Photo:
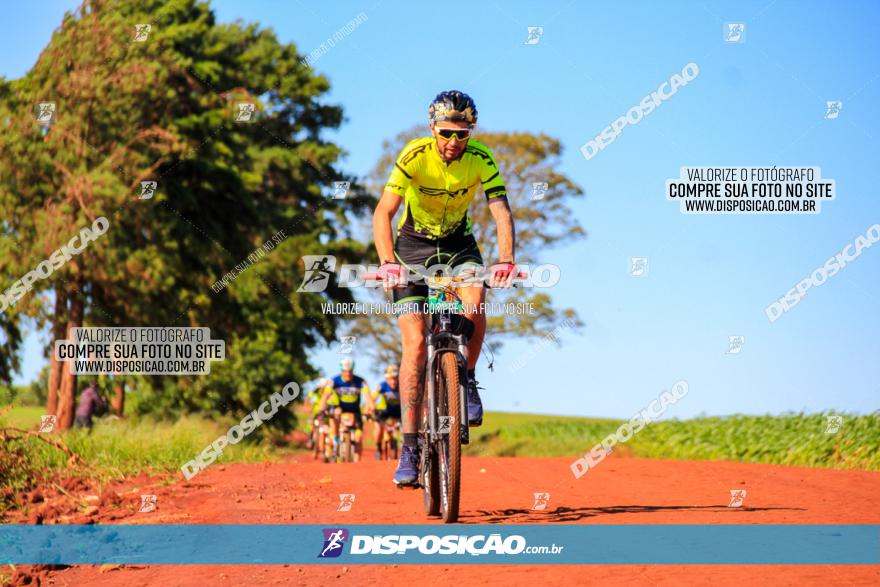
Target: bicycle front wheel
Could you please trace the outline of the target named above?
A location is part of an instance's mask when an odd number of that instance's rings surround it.
[[[344,433],[344,437],[342,451],[343,456],[342,461],[345,462],[353,462],[352,434],[350,430]]]
[[[439,416],[448,418],[444,423],[441,419],[440,428],[445,431],[440,442],[440,464],[441,512],[444,523],[453,523],[458,521],[460,494],[461,444],[460,428],[462,420],[462,412],[458,363],[456,354],[449,352],[442,354],[438,371],[438,389]]]

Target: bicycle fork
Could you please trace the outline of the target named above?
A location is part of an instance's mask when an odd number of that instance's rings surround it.
[[[437,401],[435,383],[435,375],[439,367],[435,364],[443,352],[453,352],[449,350],[442,350],[438,353],[434,341],[429,337],[427,348],[427,373],[425,390],[428,404],[428,435],[431,442],[436,442],[438,438],[440,425],[437,413]],[[461,335],[453,335],[449,336],[457,343],[458,356],[459,386],[458,392],[460,396],[459,401],[461,422],[450,422],[450,432],[458,428],[462,444],[469,444],[469,430],[467,422],[467,389],[466,385],[467,365],[467,347]]]
[[[459,335],[455,337],[458,344],[459,357],[463,359],[463,365],[460,361],[458,367],[459,375],[458,377],[460,401],[459,399],[460,413],[463,422],[457,423],[460,432],[462,444],[469,444],[468,408],[467,397],[467,363],[468,359],[467,346],[463,337]]]
[[[427,343],[427,362],[425,391],[428,407],[427,432],[431,445],[436,441],[437,427],[436,399],[435,392],[434,362],[436,350],[432,337],[429,336]]]

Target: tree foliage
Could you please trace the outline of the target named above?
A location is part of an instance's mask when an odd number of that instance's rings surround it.
[[[7,339],[0,376],[12,369],[20,341],[16,320],[23,314],[56,326],[66,319],[51,308],[58,293],[84,304],[84,326],[210,326],[213,338],[226,340],[227,360],[205,377],[138,377],[139,409],[172,413],[187,410],[249,411],[289,381],[304,382],[316,376],[305,351],[334,338],[338,318],[321,314],[319,301],[294,293],[304,271],[297,261],[321,242],[338,257],[352,261],[365,255],[365,245],[351,239],[342,218],[367,211],[372,201],[355,183],[352,198],[337,201],[325,196],[333,181],[347,179],[336,166],[343,149],[321,138],[322,129],[339,127],[342,109],[323,101],[329,81],[303,64],[294,44],[281,44],[271,30],[244,23],[218,24],[207,4],[193,0],[90,0],[66,17],[35,65],[22,79],[0,82],[0,208],[5,218],[0,246],[0,275],[4,290],[100,215],[109,219],[110,230],[46,279],[35,281],[34,288],[0,320]],[[35,123],[34,106],[41,102],[55,102],[56,116],[48,129]],[[251,266],[246,263],[247,256],[280,233],[281,241]],[[215,293],[211,286],[236,266],[248,265],[224,288]],[[255,104],[251,122],[235,121],[239,103]],[[140,197],[142,181],[157,181],[155,196],[145,200]],[[137,23],[152,24],[145,42],[133,42]],[[351,299],[347,290],[329,292],[338,302]]]

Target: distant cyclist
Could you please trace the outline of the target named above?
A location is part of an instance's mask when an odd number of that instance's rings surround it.
[[[379,274],[386,290],[392,290],[402,339],[400,387],[403,404],[403,448],[393,481],[400,486],[413,486],[418,484],[418,414],[424,390],[427,322],[424,305],[429,291],[424,281],[406,284],[406,268],[444,264],[452,268],[472,266],[477,270],[484,264],[473,230],[468,211],[479,190],[483,192],[496,225],[499,262],[490,269],[490,287],[510,288],[516,272],[514,252],[515,234],[512,213],[508,203],[506,189],[494,156],[485,145],[470,138],[477,121],[477,109],[472,98],[461,91],[446,91],[437,95],[428,107],[431,135],[413,140],[404,147],[397,158],[373,217],[373,236],[381,264]],[[483,283],[460,288],[461,301],[466,305],[465,317],[473,326],[467,350],[467,416],[470,427],[482,425],[483,412],[475,372],[486,328],[486,315],[478,310],[485,299]],[[391,222],[402,204],[404,209],[394,238]]]
[[[328,385],[324,389],[318,411],[323,411],[329,404],[332,408],[334,417],[330,421],[332,438],[337,438],[338,433],[339,419],[342,413],[353,413],[355,420],[355,429],[354,440],[356,447],[356,460],[360,460],[362,453],[362,434],[363,424],[361,410],[361,399],[366,398],[367,410],[371,413],[374,409],[373,400],[368,385],[364,379],[354,374],[354,362],[352,358],[346,357],[340,361],[341,373],[330,380]]]
[[[324,378],[317,387],[307,394],[305,402],[309,414],[309,418],[306,431],[309,436],[308,447],[310,449],[314,448],[314,440],[316,436],[313,433],[314,424],[315,420],[320,420],[324,418],[326,414],[320,410],[321,399],[324,390],[329,384],[330,380]],[[318,447],[321,449],[324,447]]]
[[[373,397],[376,413],[377,426],[376,439],[376,460],[382,460],[381,449],[385,428],[385,421],[389,419],[401,420],[401,407],[397,366],[391,365],[385,369],[385,380],[374,389]]]

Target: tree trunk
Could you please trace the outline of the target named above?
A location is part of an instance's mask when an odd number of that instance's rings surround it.
[[[55,359],[54,345],[56,340],[63,339],[65,331],[65,324],[67,316],[67,299],[64,287],[59,285],[55,289],[55,310],[53,320],[52,334],[50,346],[50,367],[48,383],[47,404],[46,415],[57,415],[58,399],[58,391],[60,382],[63,363]]]
[[[111,407],[114,414],[119,417],[123,417],[124,412],[125,394],[125,390],[124,383],[120,381],[116,381],[114,385],[114,396],[111,402]]]
[[[66,361],[62,370],[61,387],[58,409],[57,420],[60,430],[66,430],[73,426],[77,387],[77,376],[73,372],[73,365],[72,361]],[[72,329],[81,327],[83,321],[84,303],[81,285],[81,278],[77,278],[68,294],[70,301],[70,310],[67,328],[67,336],[69,340],[73,339]]]

